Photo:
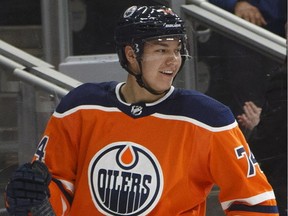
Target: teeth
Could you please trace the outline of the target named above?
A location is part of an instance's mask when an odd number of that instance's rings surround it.
[[[162,73],[167,74],[173,74],[173,71],[161,71]]]

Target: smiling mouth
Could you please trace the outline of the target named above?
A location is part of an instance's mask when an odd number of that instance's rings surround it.
[[[173,75],[173,71],[160,71],[160,73],[167,75]]]

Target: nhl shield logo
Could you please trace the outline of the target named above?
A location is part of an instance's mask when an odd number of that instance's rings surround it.
[[[149,150],[138,144],[130,142],[116,142],[107,146],[98,152],[92,159],[89,165],[88,175],[89,181],[89,185],[92,198],[95,205],[98,210],[105,215],[120,215],[118,216],[146,215],[156,206],[161,196],[163,188],[163,176],[162,171],[157,159]]]

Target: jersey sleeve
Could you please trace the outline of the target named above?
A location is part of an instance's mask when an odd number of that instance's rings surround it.
[[[212,177],[220,189],[219,196],[222,208],[228,216],[239,215],[245,216],[252,215],[257,215],[262,216],[267,215],[271,216],[278,215],[278,211],[273,190],[271,186],[268,182],[265,175],[260,168],[243,135],[238,126],[235,128],[219,132],[215,132],[211,139],[212,139],[213,145],[211,145],[210,159],[211,173]]]
[[[49,170],[52,175],[52,181],[49,186],[51,196],[50,201],[55,212],[57,212],[56,215],[68,215],[73,196],[74,191],[77,168],[77,151],[76,141],[79,137],[78,138],[79,129],[78,131],[79,125],[75,124],[76,120],[76,115],[60,118],[55,117],[55,113],[54,113],[48,123],[42,139],[40,142],[34,155],[34,160],[39,160],[45,163]]]
[[[59,215],[64,216],[69,215],[70,209],[71,204],[72,194],[68,192],[69,190],[64,187],[66,186],[62,185],[59,185],[59,183],[55,183],[55,180],[51,182],[49,186],[51,196],[50,196],[49,200],[55,213],[55,215]]]

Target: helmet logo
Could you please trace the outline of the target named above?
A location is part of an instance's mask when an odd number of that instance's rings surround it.
[[[106,146],[95,155],[90,162],[88,173],[90,191],[94,204],[99,211],[105,215],[131,216],[138,215],[147,215],[157,205],[162,193],[164,184],[162,170],[158,161],[152,152],[143,146],[136,143],[125,141],[120,142],[115,142]]]
[[[131,6],[131,7],[127,9],[124,13],[123,17],[126,18],[127,18],[133,15],[133,13],[137,10],[137,6]]]
[[[140,44],[135,43],[135,53],[139,53],[140,52],[139,45]]]
[[[170,28],[176,28],[181,27],[181,24],[166,24],[165,27]]]

